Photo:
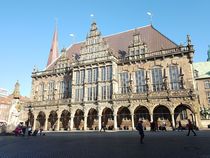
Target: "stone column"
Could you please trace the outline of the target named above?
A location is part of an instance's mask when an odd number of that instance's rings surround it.
[[[33,130],[37,129],[36,128],[36,120],[38,115],[36,114],[34,114],[34,119],[33,126]]]
[[[72,131],[73,130],[74,120],[74,116],[71,116],[70,125],[70,130]]]
[[[84,129],[86,132],[87,128],[87,115],[85,115],[84,118]]]
[[[48,115],[46,115],[45,124],[44,130],[47,131],[48,125]]]
[[[150,114],[150,122],[153,122],[153,114]]]
[[[99,132],[101,128],[101,117],[103,116],[99,115],[98,116],[98,128]]]
[[[198,127],[199,126],[198,119],[198,114],[196,112],[194,115],[195,126]]]
[[[172,121],[172,128],[175,129],[175,125],[176,127],[174,117],[174,113],[171,113]]]
[[[117,114],[114,114],[114,130],[117,130],[118,129],[117,124]]]
[[[131,114],[131,118],[132,126],[132,130],[136,129],[135,128],[134,121],[134,114]]]
[[[60,129],[60,117],[59,115],[57,122],[57,129],[55,130],[59,131]]]

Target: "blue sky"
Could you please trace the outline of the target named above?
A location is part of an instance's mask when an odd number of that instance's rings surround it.
[[[209,8],[210,4],[210,0],[136,0],[29,0],[1,0],[0,5],[0,53],[1,57],[0,68],[0,87],[7,89],[11,93],[17,79],[20,82],[22,95],[30,96],[31,86],[31,73],[35,64],[40,70],[44,69],[47,63],[50,48],[55,24],[55,18],[58,18],[59,45],[59,49],[69,46],[74,40],[68,35],[72,33],[76,35],[74,41],[78,42],[84,40],[89,30],[92,19],[89,14],[94,14],[94,17],[103,35],[107,35],[123,31],[142,26],[148,25],[150,22],[147,12],[152,12],[153,16],[153,26],[173,41],[178,44],[186,42],[186,35],[190,33],[192,42],[195,46],[194,62],[206,61],[207,57],[207,50],[210,43],[210,13]]]

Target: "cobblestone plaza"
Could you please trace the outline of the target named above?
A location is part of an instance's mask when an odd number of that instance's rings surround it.
[[[196,131],[198,135],[195,137],[192,135],[188,137],[186,135],[187,131],[177,132],[178,131],[156,132],[145,132],[145,140],[144,144],[140,144],[139,139],[138,133],[134,131],[130,132],[123,131],[121,132],[84,132],[46,133],[46,136],[27,137],[18,137],[10,136],[0,137],[0,158],[55,158],[59,157],[66,158],[94,158],[98,157],[103,158],[107,157],[111,158],[113,157],[118,158],[156,157],[184,158],[210,158],[210,131]]]

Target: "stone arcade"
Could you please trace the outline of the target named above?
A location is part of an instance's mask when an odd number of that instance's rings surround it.
[[[107,129],[112,130],[133,130],[138,120],[142,119],[146,128],[150,127],[150,122],[155,121],[160,126],[164,121],[169,129],[176,127],[179,120],[186,124],[188,118],[192,119],[199,127],[199,104],[195,92],[192,65],[194,50],[189,36],[187,36],[187,45],[185,46],[176,44],[162,34],[151,25],[146,26],[104,37],[101,34],[95,22],[93,22],[85,41],[74,44],[67,49],[62,50],[60,56],[58,52],[57,33],[57,29],[55,30],[47,66],[44,71],[39,71],[35,69],[32,74],[32,100],[30,104],[33,108],[32,120],[33,128],[42,128],[46,130],[99,130],[103,121]]]

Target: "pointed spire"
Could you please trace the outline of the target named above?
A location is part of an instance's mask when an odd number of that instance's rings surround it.
[[[208,45],[208,49],[207,53],[208,57],[207,61],[210,61],[210,45]]]
[[[47,67],[54,61],[59,57],[58,48],[58,38],[57,25],[57,21],[55,27],[55,32],[54,33],[51,47],[48,59]]]
[[[15,88],[13,92],[13,98],[15,99],[19,99],[20,97],[20,85],[18,81],[17,81],[15,85]]]

